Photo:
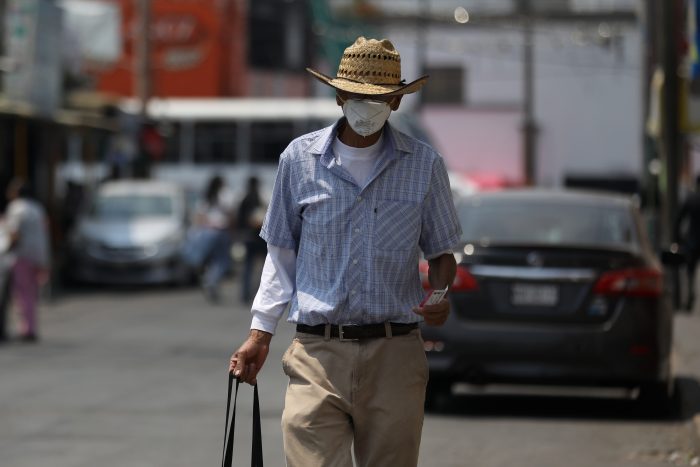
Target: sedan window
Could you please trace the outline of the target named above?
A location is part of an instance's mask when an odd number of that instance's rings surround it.
[[[628,210],[620,206],[607,206],[549,202],[506,202],[462,204],[458,209],[464,241],[488,245],[500,244],[521,245],[573,246],[638,249],[639,245],[632,216]]]

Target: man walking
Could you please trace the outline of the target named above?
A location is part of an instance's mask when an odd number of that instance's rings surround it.
[[[700,256],[700,176],[697,176],[694,191],[689,194],[683,202],[679,211],[676,221],[674,231],[674,240],[682,245],[686,261],[687,290],[685,299],[682,305],[685,310],[692,311],[694,306],[695,296],[695,274]]]
[[[418,270],[420,250],[430,262],[429,280],[433,288],[444,288],[453,282],[456,266],[451,248],[459,242],[460,231],[443,160],[431,147],[396,130],[386,122],[391,112],[398,109],[403,95],[418,91],[428,76],[405,84],[401,77],[400,56],[390,41],[359,38],[344,52],[335,79],[309,69],[318,80],[334,88],[344,116],[332,126],[295,139],[281,155],[272,198],[261,233],[269,246],[260,286],[252,306],[253,318],[249,337],[231,357],[229,368],[240,380],[253,384],[268,355],[270,341],[285,307],[290,304],[288,320],[296,325],[296,336],[283,357],[283,368],[289,379],[282,421],[287,466],[352,466],[351,445],[359,466],[416,466],[418,457],[428,370],[418,323],[422,319],[429,325],[443,325],[449,313],[449,301],[418,307],[423,295]]]

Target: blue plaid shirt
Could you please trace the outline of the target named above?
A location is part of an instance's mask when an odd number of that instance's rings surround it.
[[[297,138],[282,153],[271,200],[261,233],[268,244],[297,251],[296,289],[292,298],[288,322],[308,324],[367,324],[388,321],[404,323],[417,322],[419,317],[411,311],[424,298],[418,268],[420,249],[428,257],[452,248],[459,242],[461,231],[452,199],[448,177],[443,160],[431,147],[386,125],[384,143],[373,172],[364,186],[358,186],[351,174],[337,163],[331,147],[337,133],[337,123],[332,126]]]

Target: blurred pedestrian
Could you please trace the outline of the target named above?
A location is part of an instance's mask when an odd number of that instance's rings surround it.
[[[449,313],[449,303],[445,298],[434,304],[419,306],[423,293],[417,267],[421,249],[430,264],[429,280],[433,288],[444,288],[453,281],[457,267],[451,248],[459,242],[461,232],[443,159],[430,146],[398,131],[386,121],[392,111],[398,109],[403,95],[417,91],[428,80],[426,76],[407,84],[401,79],[400,56],[390,41],[359,38],[344,52],[335,79],[309,69],[316,78],[335,89],[337,102],[345,116],[329,127],[294,139],[281,155],[273,193],[261,232],[269,247],[263,270],[260,287],[252,305],[252,322],[249,337],[230,359],[229,369],[238,379],[253,385],[265,361],[279,319],[289,304],[288,321],[295,324],[297,335],[283,357],[283,369],[289,378],[282,421],[287,466],[353,466],[351,448],[358,466],[415,466],[418,460],[428,369],[418,324],[443,325]]]
[[[683,302],[684,309],[689,310],[693,310],[695,295],[695,274],[700,256],[700,175],[696,177],[695,189],[689,193],[683,202],[676,220],[674,231],[674,239],[680,246],[686,260],[686,266],[687,288],[685,300]]]
[[[62,233],[65,235],[72,231],[84,207],[85,191],[84,185],[82,183],[72,180],[68,180],[66,183],[66,188],[65,195],[63,199],[62,210]]]
[[[231,269],[231,242],[232,212],[230,194],[227,189],[223,178],[217,175],[212,177],[207,184],[202,199],[195,209],[193,226],[188,234],[187,244],[185,248],[184,257],[189,264],[199,269],[201,274],[201,284],[208,300],[216,303],[219,299],[219,290],[220,282]]]
[[[237,210],[237,221],[236,226],[237,230],[244,242],[245,248],[244,264],[241,281],[241,298],[244,303],[249,303],[252,299],[252,280],[254,273],[254,268],[256,263],[259,258],[264,258],[267,250],[266,242],[259,236],[264,218],[265,210],[265,206],[259,192],[259,181],[257,177],[253,176],[248,179],[246,192]]]
[[[48,222],[44,209],[39,202],[34,199],[30,185],[22,179],[14,179],[9,185],[7,191],[8,204],[5,219],[10,238],[10,246],[14,259],[12,270],[12,298],[16,302],[21,313],[20,340],[31,342],[38,340],[38,326],[37,305],[39,297],[40,287],[48,281],[49,276],[50,250],[48,232]]]
[[[11,290],[11,283],[12,259],[10,251],[10,237],[4,222],[0,217],[0,342],[4,342],[7,338],[7,311],[10,300]]]

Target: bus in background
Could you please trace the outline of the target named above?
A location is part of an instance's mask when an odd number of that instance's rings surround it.
[[[151,99],[148,108],[148,117],[157,124],[160,131],[165,137],[165,149],[162,159],[153,165],[151,174],[154,178],[177,181],[189,190],[199,191],[213,174],[223,175],[236,198],[242,196],[248,177],[253,176],[259,177],[263,193],[271,191],[280,154],[293,139],[305,133],[325,127],[335,121],[341,114],[335,99],[283,98],[187,99]],[[120,108],[126,115],[136,115],[139,108],[136,100],[125,100]]]
[[[165,146],[162,157],[151,165],[151,178],[179,182],[191,194],[198,195],[213,174],[223,175],[235,199],[241,199],[249,176],[255,176],[261,181],[260,189],[265,197],[271,192],[280,154],[293,139],[301,135],[330,125],[343,115],[335,99],[331,98],[156,98],[149,100],[147,115],[164,137]],[[109,166],[117,157],[109,154],[116,144],[111,144],[92,164],[85,164],[79,156],[71,157],[58,167],[56,184],[59,189],[68,182],[74,182],[90,188],[109,177]],[[423,140],[428,140],[429,136],[410,112],[393,112],[389,121],[402,131]],[[139,103],[137,99],[123,99],[120,105],[125,128],[138,123]],[[124,138],[123,144],[128,145],[128,138]]]

